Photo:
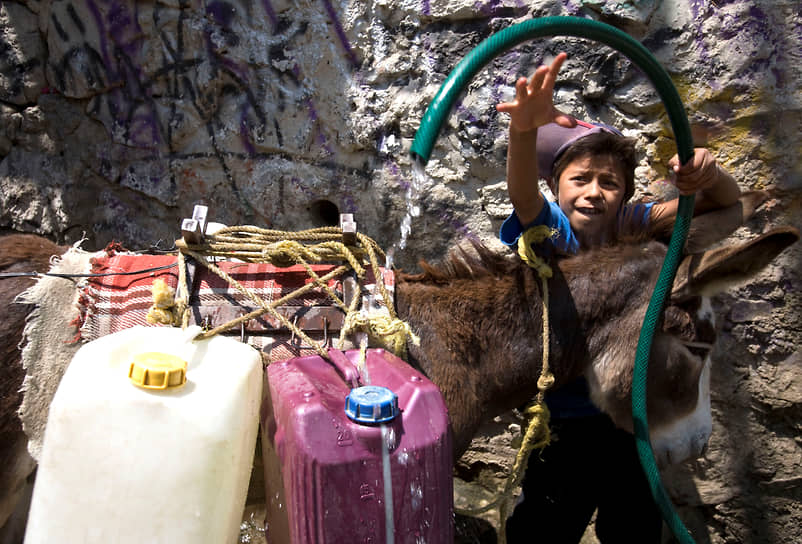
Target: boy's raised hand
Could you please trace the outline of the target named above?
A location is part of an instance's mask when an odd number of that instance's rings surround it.
[[[512,102],[499,103],[496,107],[497,111],[510,114],[510,126],[520,132],[527,132],[549,123],[553,122],[569,128],[575,126],[576,122],[574,118],[557,110],[553,104],[553,94],[555,82],[560,69],[567,57],[566,53],[560,53],[549,66],[541,65],[537,69],[529,81],[524,77],[519,78],[515,85],[516,95]]]
[[[693,157],[684,165],[680,165],[678,156],[676,155],[670,159],[669,164],[671,171],[674,175],[673,181],[675,185],[683,195],[690,195],[702,190],[710,188],[718,181],[719,173],[716,160],[710,151],[704,148],[695,148]]]

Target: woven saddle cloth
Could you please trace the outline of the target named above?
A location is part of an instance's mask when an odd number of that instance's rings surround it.
[[[91,277],[84,285],[78,299],[80,335],[83,341],[90,341],[137,325],[150,326],[146,318],[153,303],[152,286],[157,278],[178,289],[178,264],[176,255],[148,255],[110,252],[95,256],[91,261],[91,273],[122,272],[126,274]],[[193,323],[210,329],[228,322],[258,308],[257,304],[246,295],[202,265],[196,264],[189,280],[191,284],[189,302]],[[330,298],[324,289],[317,287],[278,306],[275,309],[322,347],[337,345],[345,314]],[[246,288],[269,305],[314,280],[302,265],[280,267],[269,264],[219,261],[215,264]],[[262,350],[270,362],[317,353],[314,347],[307,345],[271,315],[265,314],[225,333]],[[373,301],[376,307],[385,306],[375,280],[377,276],[382,280],[389,296],[394,296],[394,275],[392,271],[380,267],[377,275],[369,266],[362,281],[358,283],[354,274],[349,271],[326,282],[342,302],[354,296]],[[315,264],[309,266],[320,277],[337,268],[337,264]],[[159,270],[151,270],[159,267],[169,267]]]

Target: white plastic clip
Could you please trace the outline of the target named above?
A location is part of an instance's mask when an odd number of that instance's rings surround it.
[[[207,221],[208,207],[203,205],[196,205],[193,210],[192,218],[187,218],[183,219],[181,226],[182,237],[187,244],[200,244],[203,240],[205,233]]]
[[[357,241],[356,239],[357,225],[353,218],[353,214],[340,214],[340,227],[342,231],[343,243],[346,245],[356,245]]]

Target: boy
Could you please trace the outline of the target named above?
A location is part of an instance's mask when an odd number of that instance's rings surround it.
[[[508,192],[515,211],[501,227],[500,239],[508,245],[516,244],[519,235],[533,225],[546,224],[558,230],[559,234],[549,242],[558,253],[569,254],[610,242],[623,230],[656,230],[658,225],[672,224],[677,212],[677,200],[631,206],[626,204],[634,192],[634,170],[637,163],[634,144],[611,127],[584,123],[558,111],[552,103],[555,79],[567,55],[561,52],[549,66],[540,66],[529,81],[521,77],[516,83],[516,97],[510,102],[498,104],[497,111],[510,114],[507,174]],[[507,523],[508,542],[579,542],[593,514],[596,510],[596,533],[602,544],[628,542],[659,543],[662,521],[640,466],[632,435],[617,428],[590,403],[584,379],[547,395],[556,439],[539,455],[531,456],[523,484],[524,496]],[[740,194],[737,182],[716,163],[709,150],[695,149],[692,159],[682,166],[675,155],[669,163],[680,194],[696,193],[694,214],[735,204]],[[537,178],[546,178],[558,202],[548,202],[538,189]]]

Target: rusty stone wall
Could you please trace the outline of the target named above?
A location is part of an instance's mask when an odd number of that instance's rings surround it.
[[[211,220],[293,230],[330,223],[338,212],[354,213],[360,229],[394,252],[396,264],[413,270],[419,258],[435,259],[464,235],[491,241],[510,208],[504,187],[507,119],[495,112],[494,104],[511,96],[513,81],[562,49],[570,54],[555,92],[560,108],[582,117],[614,124],[640,142],[639,199],[671,195],[662,178],[675,146],[659,98],[637,69],[619,54],[581,39],[544,39],[521,45],[496,59],[473,80],[449,118],[420,183],[415,180],[407,151],[427,105],[455,64],[486,36],[530,16],[575,15],[608,22],[638,38],[669,70],[689,112],[698,145],[708,145],[745,188],[773,188],[773,198],[737,236],[748,237],[780,223],[802,227],[802,18],[797,0],[487,1],[448,0],[288,1],[109,0],[3,1],[0,5],[0,229],[41,233],[64,243],[86,238],[85,247],[95,250],[115,239],[134,249],[170,244],[195,203],[209,204]],[[698,542],[802,542],[802,397],[800,248],[795,246],[751,283],[717,297],[724,333],[715,353],[713,390],[716,427],[706,456],[667,472],[667,483]],[[402,248],[400,228],[407,214],[411,220],[409,237]],[[503,469],[507,460],[486,458],[488,466]]]

